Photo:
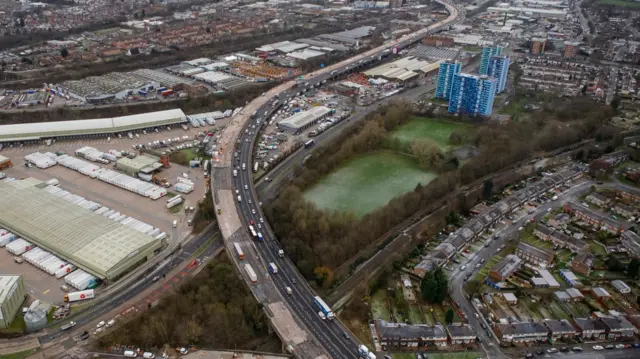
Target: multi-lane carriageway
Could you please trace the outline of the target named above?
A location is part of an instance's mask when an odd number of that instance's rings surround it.
[[[277,108],[270,105],[276,98],[286,99],[300,91],[296,82],[292,81],[278,86],[248,104],[240,114],[236,116],[225,130],[218,142],[219,154],[214,159],[212,170],[212,190],[219,223],[229,253],[233,253],[234,262],[249,285],[258,301],[264,304],[274,327],[285,344],[292,346],[295,355],[300,358],[316,358],[324,355],[334,358],[357,358],[358,344],[338,320],[322,320],[318,315],[319,310],[313,300],[315,294],[288,258],[278,256],[279,245],[262,213],[252,180],[251,169],[252,148],[260,127]],[[373,63],[391,52],[394,47],[401,49],[419,40],[424,36],[456,23],[463,16],[455,6],[442,0],[435,0],[447,8],[450,17],[427,28],[389,44],[384,45],[305,76],[304,83],[317,86],[325,80],[333,78],[362,65]],[[248,230],[250,222],[264,236],[264,242],[254,241]],[[258,277],[257,283],[252,283],[244,269],[245,263],[250,263]],[[234,249],[234,243],[241,243],[245,254],[244,260],[237,259]],[[268,263],[276,263],[279,273],[270,275],[267,270]],[[291,296],[286,291],[287,287],[292,288]],[[233,176],[234,167],[237,171],[237,176]],[[246,170],[241,170],[244,163]],[[236,198],[241,195],[241,202]],[[257,228],[259,222],[262,228]]]

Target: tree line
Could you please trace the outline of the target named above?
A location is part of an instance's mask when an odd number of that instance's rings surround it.
[[[453,193],[459,188],[524,160],[528,160],[542,152],[546,152],[593,137],[598,133],[611,114],[610,107],[581,98],[549,102],[539,115],[516,123],[500,124],[490,123],[479,125],[471,141],[481,153],[459,168],[441,172],[439,176],[426,185],[418,184],[414,190],[394,198],[385,205],[359,218],[350,213],[322,210],[304,199],[302,192],[349,159],[382,148],[385,141],[385,129],[392,129],[406,121],[409,116],[405,106],[391,105],[380,109],[377,114],[368,116],[361,124],[347,128],[337,137],[316,149],[314,155],[304,165],[304,170],[298,169],[293,181],[266,209],[266,213],[281,244],[303,275],[319,287],[330,288],[334,278],[330,273],[390,230],[430,204]],[[318,277],[317,268],[322,268],[322,275]]]
[[[162,298],[156,306],[117,327],[97,339],[96,344],[102,348],[118,345],[135,345],[146,349],[161,348],[165,345],[174,346],[196,345],[197,347],[252,349],[252,344],[261,338],[268,336],[268,318],[238,275],[234,267],[225,256],[208,265],[194,278],[184,283],[174,294]]]

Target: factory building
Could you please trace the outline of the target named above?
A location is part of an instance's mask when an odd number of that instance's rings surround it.
[[[33,246],[40,248],[78,267],[101,280],[111,282],[116,280],[152,258],[166,244],[164,239],[151,236],[124,224],[110,219],[46,191],[43,182],[30,178],[24,180],[9,182],[0,182],[0,204],[0,226],[22,238]]]
[[[149,176],[162,167],[163,167],[163,164],[159,162],[161,158],[147,154],[143,154],[132,159],[125,157],[121,158],[116,161],[116,167],[125,173],[133,177],[139,177],[145,180],[150,180]]]
[[[497,56],[501,54],[503,50],[503,48],[499,46],[487,46],[482,48],[480,66],[478,72],[481,75],[487,75],[488,73],[489,64],[490,60],[493,56]]]
[[[292,132],[297,134],[305,130],[335,111],[325,106],[318,106],[306,111],[297,113],[290,117],[283,120],[278,123],[278,127],[283,130]]]
[[[440,64],[437,80],[436,95],[437,98],[445,99],[449,99],[455,75],[461,72],[462,64],[456,61],[446,61]]]
[[[5,329],[10,327],[15,317],[22,307],[22,305],[26,298],[26,294],[22,276],[0,276],[0,329]]]
[[[158,82],[150,81],[143,79],[124,73],[110,73],[105,75],[89,77],[79,80],[72,80],[61,83],[61,88],[72,97],[81,101],[91,103],[99,103],[105,101],[123,99],[140,91],[145,91],[152,90],[160,86]]]
[[[178,109],[152,112],[142,114],[116,117],[112,118],[92,119],[68,121],[33,123],[5,125],[0,126],[0,143],[51,138],[101,134],[108,135],[116,133],[137,130],[159,126],[163,126],[179,124],[187,122],[186,116],[182,110]]]
[[[492,56],[489,61],[488,71],[487,72],[488,76],[496,78],[497,82],[496,90],[496,94],[502,93],[505,90],[508,73],[510,62],[510,58],[506,56]]]
[[[405,82],[418,79],[422,77],[426,74],[439,68],[440,64],[443,60],[439,60],[435,62],[429,62],[413,56],[408,56],[389,63],[384,64],[363,72],[366,77],[381,78],[392,81]]]
[[[457,113],[484,116],[491,116],[493,104],[496,93],[497,80],[492,77],[461,73],[455,76],[450,97],[448,109],[450,113]]]

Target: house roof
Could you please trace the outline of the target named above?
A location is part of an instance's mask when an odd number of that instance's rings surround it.
[[[561,300],[567,300],[571,299],[571,296],[565,291],[556,291],[558,292],[554,292],[554,296]]]
[[[576,263],[580,263],[584,265],[589,268],[591,268],[592,267],[595,260],[595,258],[593,254],[585,252],[582,252],[575,256],[572,260],[572,262]]]
[[[499,323],[495,325],[503,336],[508,336],[528,334],[547,334],[548,330],[545,326],[540,323],[534,322],[526,322],[524,323],[509,323],[507,324]]]
[[[544,325],[550,330],[554,333],[571,333],[576,331],[574,326],[566,319],[556,320],[548,319],[543,321]]]
[[[452,324],[447,326],[447,329],[452,339],[457,338],[471,337],[475,337],[476,335],[474,330],[467,324]]]
[[[601,287],[595,287],[591,289],[591,290],[594,295],[598,297],[609,297],[611,296],[609,292],[605,289]]]
[[[412,325],[401,323],[389,323],[383,320],[378,320],[376,327],[381,338],[397,338],[414,339],[418,338],[429,339],[438,339],[447,338],[444,328],[440,325],[428,326],[430,325]]]
[[[607,328],[604,323],[598,320],[593,319],[589,318],[574,318],[574,321],[579,329],[582,331],[600,331],[604,332]]]
[[[517,246],[517,250],[521,251],[524,253],[547,262],[551,262],[554,256],[553,252],[546,249],[540,248],[524,242],[520,242]]]
[[[570,298],[583,298],[584,296],[578,289],[574,288],[569,288],[565,290],[568,295],[572,297]]]
[[[620,315],[616,317],[610,316],[605,316],[598,318],[611,330],[632,330],[637,333],[637,328],[630,323],[626,318]]]
[[[490,270],[497,273],[503,278],[508,276],[514,272],[518,267],[522,261],[518,256],[511,254],[506,256]]]

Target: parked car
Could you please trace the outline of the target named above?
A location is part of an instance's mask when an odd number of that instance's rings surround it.
[[[595,345],[591,348],[593,348],[593,350],[600,351],[604,349],[605,348],[599,345]]]

